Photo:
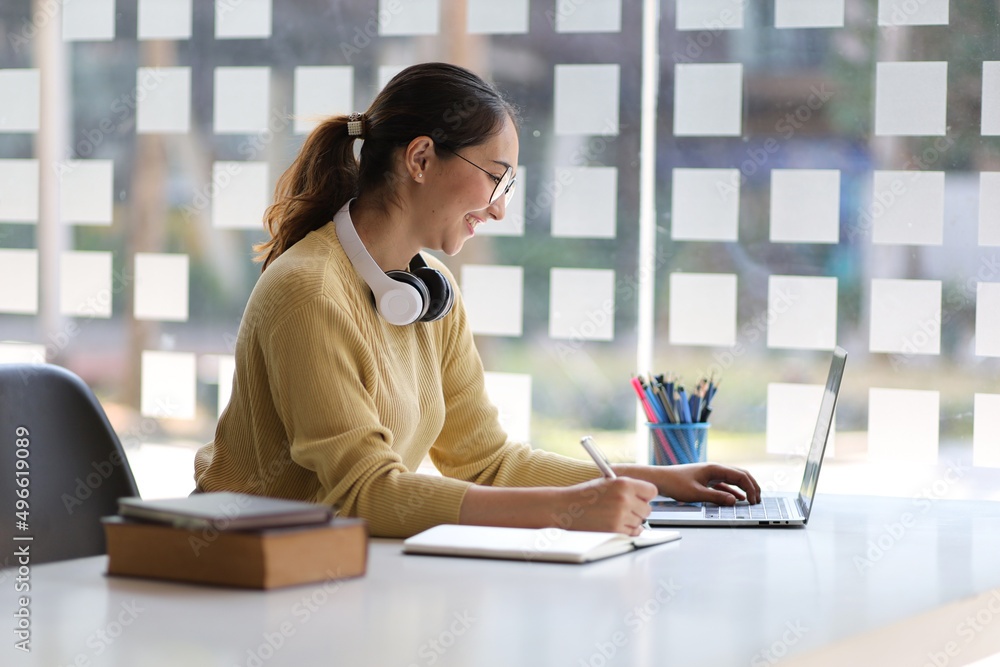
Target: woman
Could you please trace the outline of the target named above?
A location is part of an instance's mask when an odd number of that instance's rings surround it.
[[[199,450],[195,465],[199,491],[225,490],[315,501],[335,506],[341,515],[365,517],[374,536],[405,537],[440,523],[541,527],[556,526],[637,534],[657,492],[680,499],[732,504],[739,498],[757,502],[760,487],[746,471],[710,464],[672,467],[616,465],[617,479],[604,479],[594,465],[509,442],[485,393],[482,367],[460,297],[446,268],[430,256],[422,269],[421,248],[456,254],[480,225],[503,218],[518,164],[516,113],[494,88],[466,69],[432,62],[405,69],[387,84],[366,113],[329,118],[309,135],[294,163],[280,179],[265,220],[273,238],[260,246],[264,268],[244,313],[236,346],[236,370],[230,403],[219,420],[215,441]],[[428,452],[442,477],[413,473]],[[354,140],[363,139],[359,161],[354,157]]]

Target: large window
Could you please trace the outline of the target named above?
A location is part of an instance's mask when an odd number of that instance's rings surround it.
[[[97,390],[125,443],[145,495],[190,489],[192,449],[213,437],[215,420],[227,401],[239,318],[259,271],[251,255],[275,183],[320,115],[364,110],[388,77],[414,61],[443,60],[465,65],[496,82],[521,109],[519,188],[506,221],[482,227],[460,255],[445,259],[461,283],[494,398],[513,437],[579,457],[578,436],[589,430],[616,459],[646,459],[644,429],[628,379],[635,372],[674,372],[691,385],[707,375],[722,379],[708,440],[708,458],[750,466],[773,488],[795,487],[831,348],[838,344],[851,352],[833,440],[820,491],[998,497],[1000,473],[1000,154],[1000,9],[993,3],[949,3],[945,0],[670,0],[663,3],[614,0],[401,0],[315,1],[10,0],[0,13],[0,361],[43,360],[69,366]]]

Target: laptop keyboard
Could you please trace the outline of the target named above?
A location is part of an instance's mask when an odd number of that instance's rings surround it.
[[[785,498],[766,497],[762,503],[751,505],[743,501],[738,503],[734,506],[707,506],[705,510],[705,517],[724,520],[740,519],[757,520],[789,520],[789,514]]]

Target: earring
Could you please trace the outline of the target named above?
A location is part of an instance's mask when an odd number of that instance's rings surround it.
[[[418,173],[418,178],[422,178],[423,176],[423,175],[421,172],[419,175]]]

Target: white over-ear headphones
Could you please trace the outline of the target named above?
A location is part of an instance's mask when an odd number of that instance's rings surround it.
[[[355,229],[349,211],[351,200],[340,209],[334,218],[335,228],[340,243],[352,264],[371,289],[378,312],[389,323],[401,326],[419,321],[428,322],[443,318],[450,310],[454,301],[454,292],[450,283],[442,273],[428,267],[419,252],[411,261],[412,272],[396,270],[384,273],[368,252]]]

